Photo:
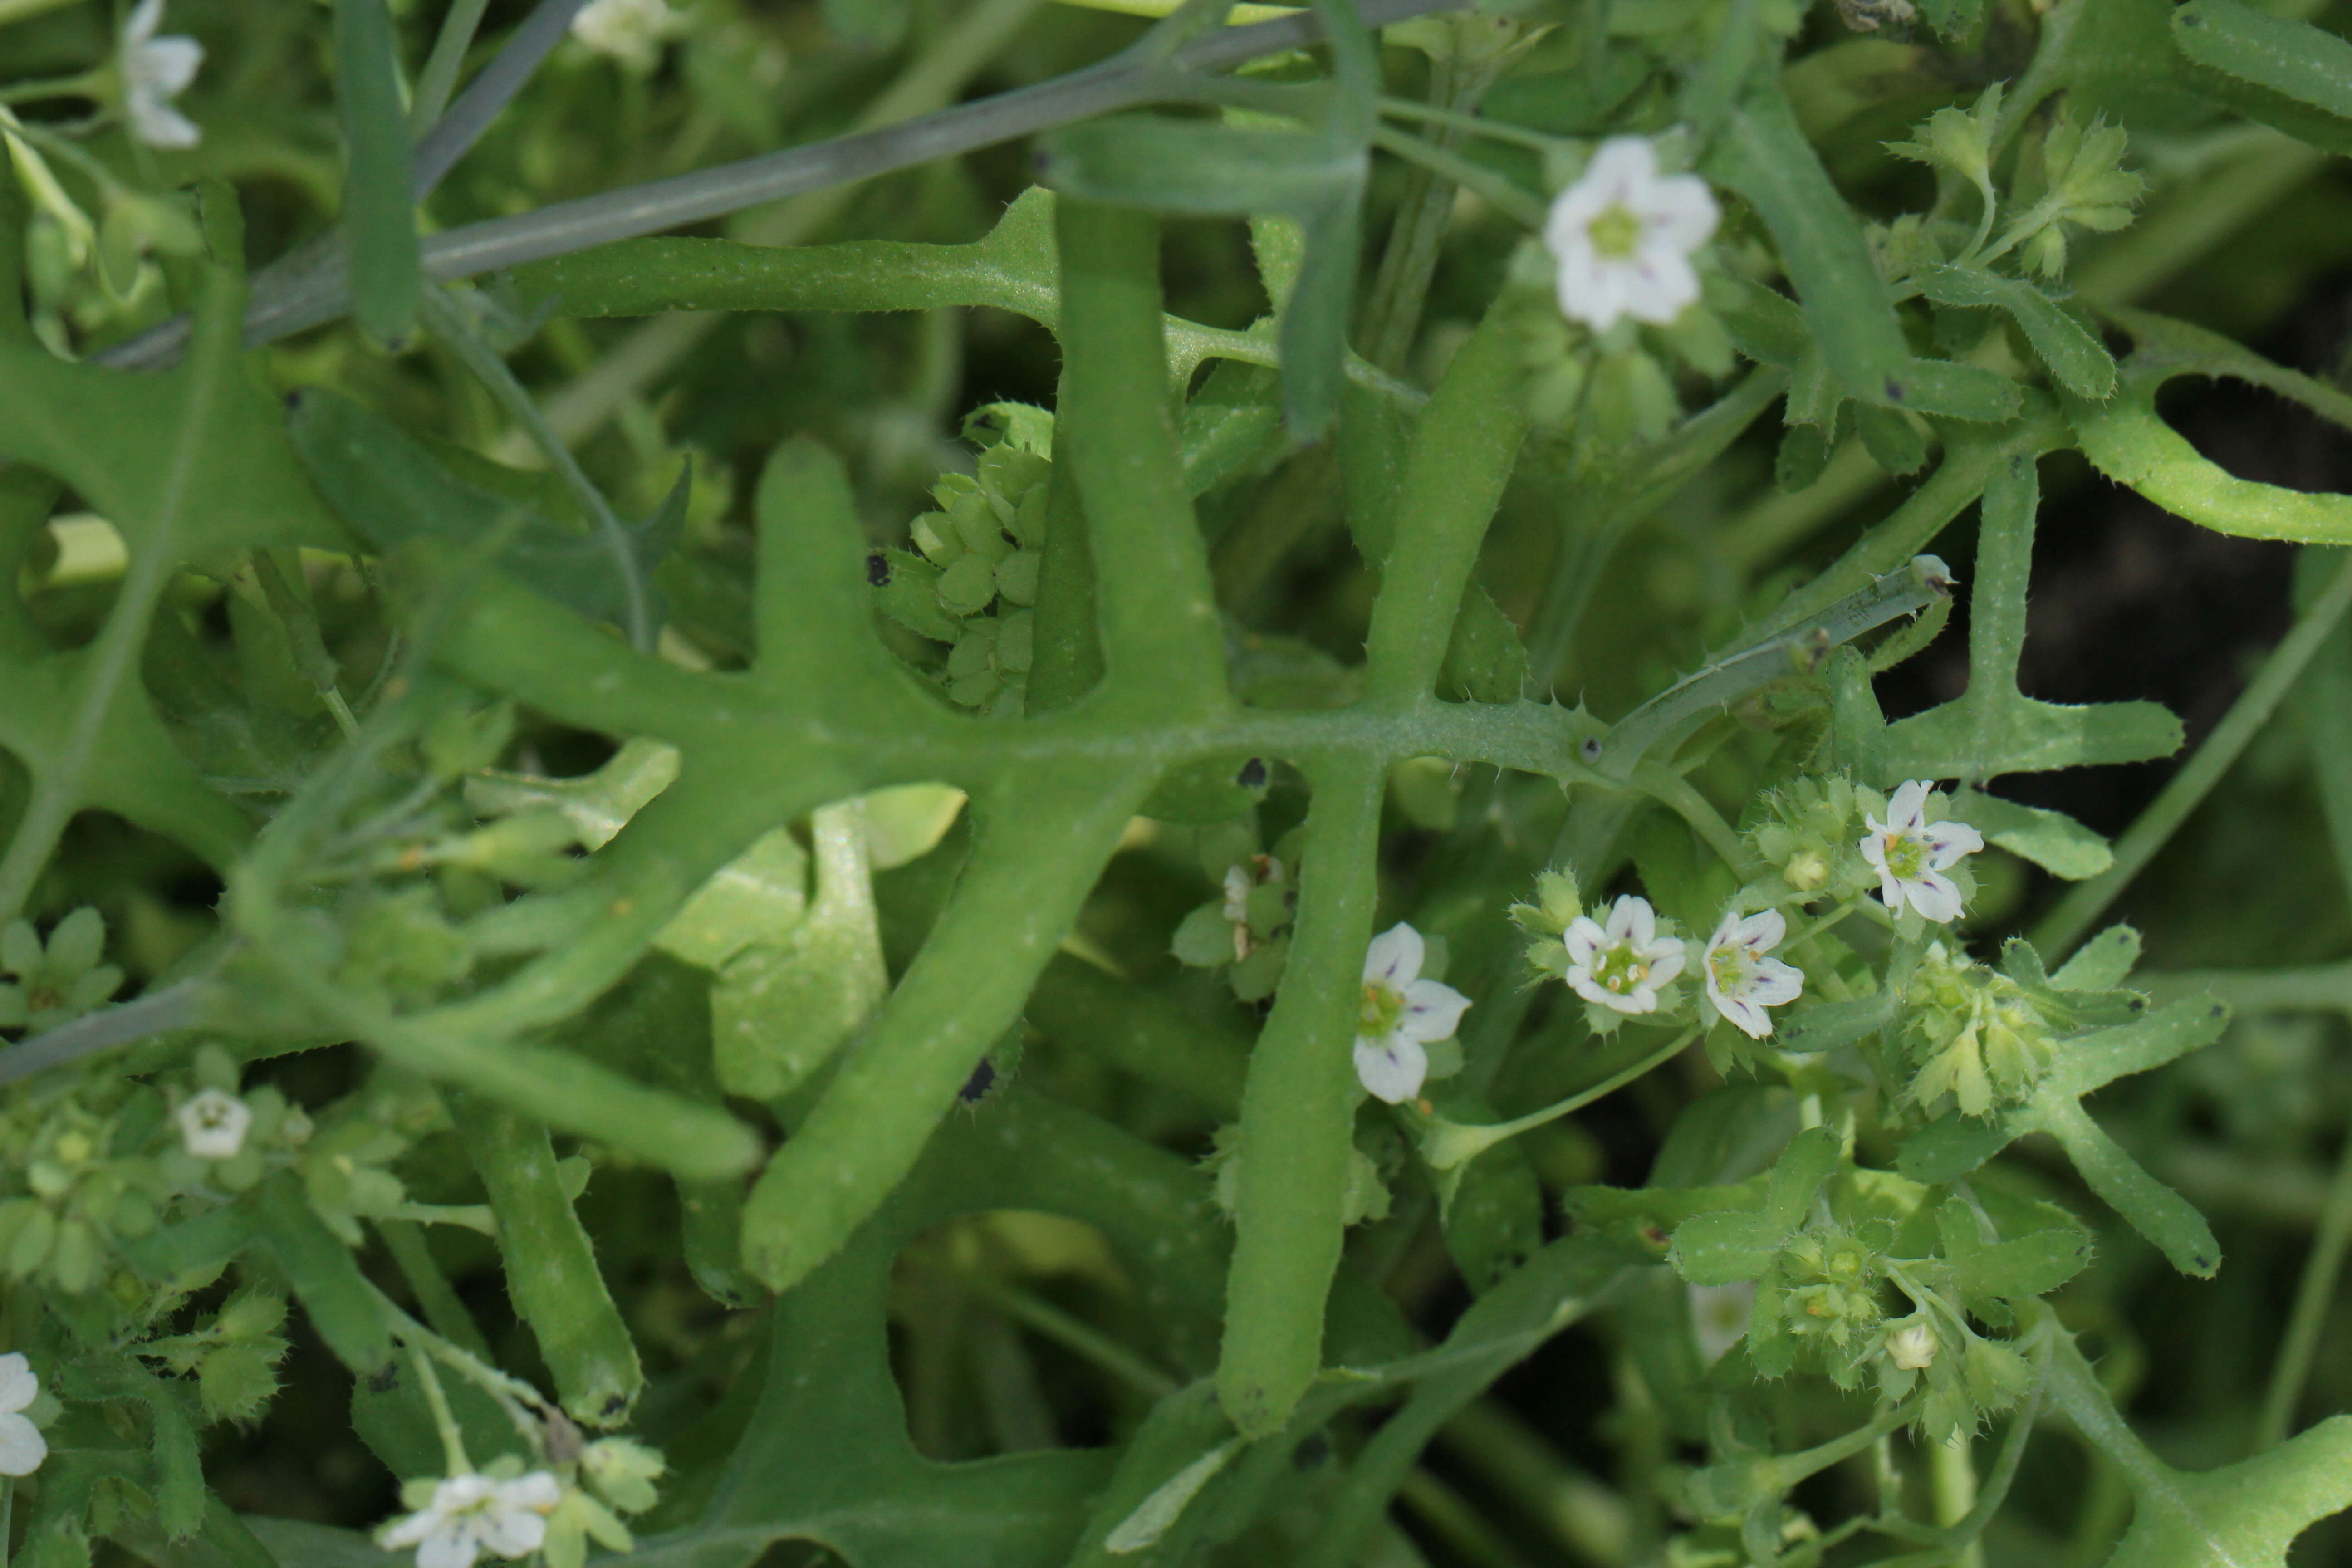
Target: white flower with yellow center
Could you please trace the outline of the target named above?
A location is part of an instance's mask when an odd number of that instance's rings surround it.
[[[387,1552],[415,1548],[417,1568],[470,1568],[485,1552],[505,1559],[520,1559],[540,1550],[547,1539],[547,1516],[562,1500],[562,1489],[552,1473],[537,1470],[506,1481],[473,1472],[440,1479],[425,1508],[383,1528],[376,1539]]]
[[[1776,910],[1741,917],[1736,910],[1726,914],[1705,950],[1702,965],[1706,996],[1722,1017],[1751,1037],[1760,1039],[1771,1035],[1774,1024],[1766,1009],[1793,1002],[1801,992],[1804,975],[1797,967],[1766,955],[1786,938],[1786,919]]]
[[[32,1474],[46,1459],[48,1448],[41,1432],[23,1412],[39,1396],[39,1379],[31,1370],[27,1358],[19,1352],[0,1355],[0,1476],[19,1478]]]
[[[1419,977],[1425,956],[1424,940],[1410,924],[1401,922],[1370,943],[1362,970],[1361,1006],[1353,1058],[1360,1080],[1370,1094],[1390,1104],[1404,1102],[1418,1094],[1429,1068],[1425,1044],[1453,1037],[1470,1000],[1443,983]]]
[[[180,150],[195,146],[201,139],[201,129],[176,110],[172,101],[193,82],[205,54],[200,42],[184,36],[155,37],[162,21],[165,0],[142,0],[125,22],[121,40],[120,63],[126,112],[137,140],[157,149]]]
[[[1963,906],[1958,886],[1941,874],[1968,855],[1983,849],[1985,841],[1976,828],[1957,821],[1928,821],[1926,813],[1937,795],[1928,781],[1912,780],[1896,788],[1890,800],[1886,822],[1865,816],[1869,833],[1859,844],[1865,861],[1880,875],[1882,898],[1890,911],[1900,915],[1907,905],[1930,922],[1948,923],[1960,916]]]
[[[1685,964],[1685,945],[1680,939],[1658,934],[1655,912],[1645,899],[1629,894],[1616,900],[1604,926],[1581,914],[1562,933],[1570,963],[1565,976],[1572,990],[1587,1000],[1623,1014],[1638,1015],[1654,1012],[1659,1005],[1658,989],[1679,975]]]
[[[227,1160],[239,1153],[252,1121],[252,1112],[243,1100],[218,1089],[207,1089],[186,1100],[176,1113],[188,1153],[205,1160]]]
[[[1689,258],[1713,237],[1719,211],[1705,180],[1691,174],[1662,175],[1651,141],[1626,135],[1603,142],[1580,177],[1555,197],[1544,230],[1544,241],[1558,263],[1558,295],[1563,314],[1603,332],[1623,317],[1655,325],[1669,324],[1699,298],[1699,279]]]

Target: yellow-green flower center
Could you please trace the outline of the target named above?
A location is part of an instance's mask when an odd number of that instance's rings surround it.
[[[1368,981],[1363,984],[1359,1034],[1363,1037],[1374,1040],[1384,1040],[1396,1029],[1405,1007],[1405,999],[1401,994],[1376,981]]]
[[[1886,868],[1897,880],[1916,880],[1927,869],[1927,846],[1921,838],[1906,833],[1887,833],[1883,839]]]
[[[1631,257],[1639,247],[1644,226],[1640,218],[1621,203],[1612,203],[1593,218],[1588,226],[1588,236],[1596,251],[1604,258],[1620,260]]]
[[[1636,989],[1649,980],[1651,965],[1636,954],[1630,945],[1621,944],[1606,950],[1592,971],[1595,982],[1612,994],[1624,994]]]

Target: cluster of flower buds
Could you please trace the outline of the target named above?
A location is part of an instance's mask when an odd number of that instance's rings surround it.
[[[973,475],[944,475],[931,491],[938,509],[917,517],[909,528],[915,551],[882,550],[869,557],[868,575],[877,606],[899,626],[949,647],[941,674],[950,698],[962,706],[999,715],[1020,712],[1032,660],[1034,617],[1045,542],[1053,423],[1050,413],[1023,405],[1001,404],[982,407],[967,420],[964,433],[981,447]]]

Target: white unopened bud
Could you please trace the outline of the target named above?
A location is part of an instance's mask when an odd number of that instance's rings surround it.
[[[1939,1342],[1932,1328],[1925,1322],[1916,1322],[1889,1332],[1886,1337],[1886,1350],[1894,1364],[1900,1369],[1915,1372],[1925,1371],[1934,1363],[1939,1351]]]

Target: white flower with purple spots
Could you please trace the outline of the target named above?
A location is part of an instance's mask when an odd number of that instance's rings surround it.
[[[1911,780],[1899,786],[1891,796],[1886,821],[1865,817],[1869,833],[1859,844],[1865,861],[1880,875],[1882,898],[1889,910],[1899,916],[1907,905],[1930,922],[1948,923],[1960,916],[1964,905],[1958,886],[1943,874],[1966,856],[1985,847],[1978,829],[1958,821],[1928,821],[1926,813],[1937,795],[1928,781]]]
[[[1793,1002],[1801,992],[1804,976],[1799,968],[1767,955],[1786,938],[1786,921],[1777,910],[1741,917],[1735,910],[1725,915],[1705,950],[1702,964],[1706,997],[1717,1014],[1752,1038],[1762,1039],[1772,1033],[1773,1023],[1767,1009]]]
[[[1634,1016],[1654,1012],[1659,1006],[1658,990],[1681,973],[1686,960],[1685,945],[1679,938],[1659,935],[1654,907],[1643,897],[1629,895],[1617,899],[1603,925],[1581,914],[1562,933],[1570,962],[1566,981],[1580,997],[1617,1012]]]
[[[1426,952],[1423,939],[1412,927],[1402,921],[1369,944],[1362,973],[1361,1006],[1353,1058],[1360,1080],[1370,1094],[1392,1105],[1417,1096],[1428,1071],[1427,1044],[1453,1037],[1470,1001],[1440,981],[1420,978]]]

